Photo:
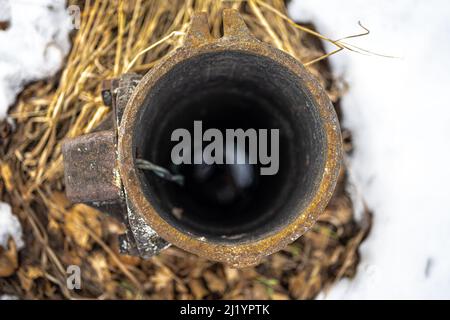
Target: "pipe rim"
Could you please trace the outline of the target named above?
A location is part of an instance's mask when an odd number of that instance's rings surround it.
[[[242,267],[257,264],[262,258],[283,248],[298,238],[311,228],[328,203],[332,196],[340,170],[342,155],[342,142],[339,124],[335,111],[327,95],[316,79],[306,70],[302,64],[288,54],[281,51],[259,41],[237,41],[226,37],[195,47],[186,46],[178,49],[145,75],[134,92],[126,108],[119,128],[118,141],[118,166],[129,208],[144,217],[147,223],[163,238],[169,242],[187,251],[212,260],[224,262],[236,267]],[[318,109],[323,122],[327,146],[324,169],[323,174],[316,193],[303,211],[298,213],[296,218],[276,233],[252,242],[232,245],[206,242],[201,238],[195,238],[177,229],[162,218],[148,200],[141,187],[141,183],[134,164],[133,145],[133,135],[138,114],[148,92],[157,81],[177,64],[185,60],[204,53],[224,51],[228,50],[243,51],[267,57],[286,67],[301,79],[304,85]]]

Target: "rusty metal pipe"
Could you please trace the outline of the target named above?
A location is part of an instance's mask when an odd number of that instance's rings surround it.
[[[86,203],[116,214],[128,226],[128,233],[123,237],[121,248],[123,252],[148,257],[173,244],[201,256],[240,267],[258,263],[262,257],[277,251],[296,239],[309,229],[326,206],[334,189],[341,160],[341,139],[338,121],[330,101],[321,87],[300,63],[285,53],[255,39],[250,33],[238,13],[232,9],[224,11],[224,37],[215,40],[210,36],[206,13],[194,14],[184,46],[166,58],[141,79],[138,75],[125,75],[108,83],[104,91],[104,101],[111,102],[113,109],[113,127],[70,140],[63,145],[67,194],[72,200]],[[172,148],[171,133],[178,128],[185,128],[191,131],[195,120],[201,120],[204,130],[211,128],[225,129],[252,128],[279,129],[279,169],[276,175],[258,175],[258,165],[243,167],[247,181],[244,186],[238,181],[237,168],[230,164],[203,166],[188,164],[174,167],[170,157]],[[184,185],[175,184],[137,166],[136,159],[142,158],[179,173],[185,178]],[[206,180],[203,174],[206,169],[209,175]]]

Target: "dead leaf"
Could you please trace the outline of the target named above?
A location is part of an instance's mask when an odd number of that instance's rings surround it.
[[[260,300],[266,300],[270,298],[269,293],[270,293],[269,290],[266,285],[263,284],[259,282],[255,282],[253,283],[252,294],[251,299]]]
[[[43,276],[44,275],[41,269],[35,266],[30,265],[24,268],[20,268],[17,274],[18,274],[19,280],[23,289],[28,292],[32,287],[35,279],[36,279]]]
[[[18,260],[17,249],[14,241],[11,237],[8,242],[8,247],[9,248],[5,249],[1,246],[0,247],[0,277],[6,277],[10,276],[15,273],[18,267]]]
[[[156,273],[155,275],[151,277],[151,279],[155,286],[155,289],[158,290],[162,289],[166,287],[172,282],[173,278],[169,271],[167,269],[163,268],[158,268]]]
[[[2,163],[4,162],[0,163],[0,174],[3,180],[4,180],[5,186],[8,192],[11,192],[13,189],[13,177],[11,169],[8,163]]]
[[[118,253],[118,257],[121,262],[127,265],[134,266],[138,266],[141,262],[141,258],[137,256],[133,256],[129,255],[121,254]]]
[[[60,226],[56,220],[50,216],[49,217],[48,224],[47,226],[49,231],[53,232],[57,232],[60,228]]]
[[[189,286],[195,299],[201,299],[207,295],[208,293],[201,280],[199,279],[194,279],[190,281],[189,282]]]
[[[290,299],[288,295],[284,294],[285,293],[274,292],[271,297],[273,301],[274,300],[288,300]]]
[[[74,206],[66,213],[65,218],[65,228],[66,234],[70,236],[78,246],[82,247],[83,249],[90,250],[92,246],[92,242],[88,240],[90,239],[89,233],[89,229],[100,237],[101,237],[101,224],[98,218],[99,211],[85,205],[79,204]]]
[[[50,199],[49,204],[49,216],[52,218],[58,220],[56,221],[61,221],[64,217],[64,213],[66,210],[70,205],[70,203],[64,193],[60,192],[53,192]]]
[[[98,278],[101,282],[109,282],[111,279],[111,273],[110,273],[108,264],[107,260],[103,254],[99,252],[95,252],[97,253],[92,254],[88,259],[91,265],[95,271]]]
[[[229,267],[230,266],[224,266],[224,272],[228,283],[231,285],[235,283],[239,280],[239,272],[237,269]]]
[[[225,279],[220,278],[214,273],[210,271],[206,271],[204,274],[204,277],[208,287],[211,291],[216,292],[223,294],[226,288],[226,284],[224,280]]]

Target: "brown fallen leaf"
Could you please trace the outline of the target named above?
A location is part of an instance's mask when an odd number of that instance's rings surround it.
[[[285,293],[274,292],[271,297],[273,301],[274,300],[288,300],[290,299],[288,295],[284,294]]]
[[[228,284],[232,285],[236,283],[239,279],[239,273],[238,269],[232,268],[226,265],[224,267],[224,271]]]
[[[109,265],[106,258],[105,258],[104,254],[98,252],[93,253],[88,259],[91,265],[95,271],[98,278],[101,282],[109,282],[111,279],[111,274],[109,269]]]
[[[74,241],[77,245],[86,250],[90,250],[92,246],[92,241],[90,241],[89,228],[93,232],[100,237],[101,235],[101,224],[98,218],[100,212],[92,208],[82,204],[77,204],[70,209],[65,215],[65,225],[64,225],[66,234],[70,236]]]
[[[125,264],[131,266],[137,266],[141,263],[142,259],[140,257],[128,255],[122,254],[120,254],[117,249],[117,254],[117,255],[120,261]],[[117,246],[115,247],[117,248]]]
[[[214,273],[210,271],[207,271],[204,273],[204,277],[208,287],[211,291],[223,294],[226,288],[226,286],[225,279],[219,277]]]
[[[250,299],[261,300],[266,300],[270,298],[270,291],[267,286],[262,283],[258,282],[254,282],[252,288],[251,296]]]
[[[18,267],[18,262],[17,249],[14,241],[11,236],[8,242],[8,248],[6,249],[1,246],[0,247],[0,277],[7,277],[13,275]]]
[[[199,279],[191,279],[193,280],[189,281],[189,286],[195,299],[201,299],[207,295],[208,293],[208,291],[204,286],[201,280]]]
[[[167,269],[163,268],[158,268],[155,275],[151,277],[151,279],[155,286],[155,289],[158,290],[165,288],[170,284],[172,283],[173,279],[172,275],[170,273]]]
[[[13,182],[13,177],[11,169],[8,163],[2,163],[4,162],[0,163],[0,175],[2,178],[5,184],[7,191],[11,192],[13,189],[13,185],[12,180]]]
[[[60,192],[53,192],[51,195],[49,203],[48,201],[49,207],[49,216],[54,219],[59,221],[63,219],[65,210],[70,206],[70,202],[67,198],[64,193]]]
[[[39,267],[30,265],[24,268],[20,268],[17,274],[19,278],[21,285],[24,290],[28,292],[32,287],[35,279],[45,276],[43,272]]]

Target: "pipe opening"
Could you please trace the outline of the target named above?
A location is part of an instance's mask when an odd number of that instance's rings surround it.
[[[197,237],[204,237],[207,241],[232,244],[255,240],[276,232],[296,218],[307,205],[314,194],[321,179],[325,161],[326,139],[322,121],[314,104],[302,86],[299,78],[285,67],[269,58],[240,51],[223,51],[203,54],[179,63],[164,75],[150,90],[137,118],[133,141],[136,157],[145,159],[185,177],[185,184],[181,186],[156,176],[153,172],[138,170],[144,192],[159,215],[169,223],[181,231]],[[277,174],[261,176],[261,168],[269,167],[258,160],[258,164],[174,164],[171,157],[172,148],[180,142],[171,140],[172,131],[181,128],[188,130],[194,143],[194,121],[201,121],[203,134],[209,128],[217,129],[223,133],[225,146],[226,129],[268,129],[269,154],[272,146],[270,142],[270,129],[279,129],[279,162]],[[245,150],[235,150],[237,154],[246,155]],[[203,141],[203,148],[210,143]]]

